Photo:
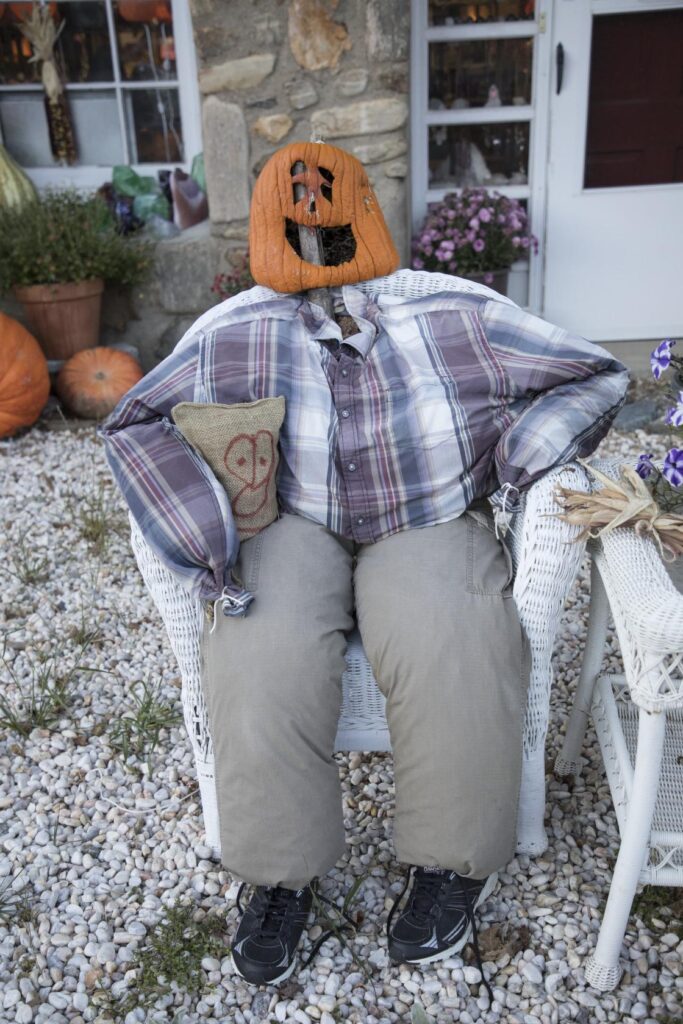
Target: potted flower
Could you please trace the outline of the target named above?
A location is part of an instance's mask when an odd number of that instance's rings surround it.
[[[0,207],[0,291],[12,291],[22,304],[28,321],[48,359],[63,360],[80,350],[98,345],[102,294],[105,281],[128,285],[141,279],[151,265],[151,244],[125,239],[118,233],[113,218],[100,197],[65,192],[47,192],[20,208]]]
[[[538,253],[538,240],[528,229],[527,214],[522,204],[497,192],[478,187],[447,194],[442,201],[430,204],[424,223],[412,240],[412,268],[418,270],[435,271],[455,275],[482,282],[505,294],[509,267],[531,247]]]

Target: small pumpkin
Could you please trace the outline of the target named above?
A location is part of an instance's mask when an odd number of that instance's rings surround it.
[[[99,346],[79,351],[66,361],[59,372],[56,383],[57,394],[67,408],[81,418],[102,419],[111,413],[120,400],[144,375],[143,369],[133,356],[121,350]]]
[[[31,426],[38,418],[48,399],[50,388],[50,382],[47,362],[38,342],[19,322],[0,312],[0,438],[11,436],[23,427]]]
[[[264,166],[255,184],[250,209],[249,244],[251,273],[257,283],[285,293],[350,284],[390,274],[398,268],[400,260],[365,168],[353,155],[337,147],[317,142],[294,142],[275,152]],[[298,226],[316,228],[324,253],[324,266],[301,259]]]

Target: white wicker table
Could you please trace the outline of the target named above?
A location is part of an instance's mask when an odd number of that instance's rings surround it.
[[[586,977],[592,986],[604,991],[615,988],[622,974],[619,956],[637,884],[683,886],[683,597],[671,582],[654,543],[627,528],[620,528],[587,546],[592,557],[590,614],[585,656],[563,748],[554,767],[557,775],[579,774],[579,755],[590,712],[597,734],[621,834],[621,844],[595,953],[586,964]],[[624,674],[600,674],[610,617],[614,623],[624,662]],[[617,460],[595,460],[595,465],[609,475],[617,477]]]

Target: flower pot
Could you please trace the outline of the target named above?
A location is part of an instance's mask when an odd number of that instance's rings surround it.
[[[484,272],[470,273],[462,275],[465,278],[483,284],[504,295],[507,295],[508,279],[509,270],[506,268],[498,270]],[[492,275],[493,281],[484,280],[488,275]]]
[[[101,302],[104,285],[102,279],[91,279],[78,282],[24,286],[15,288],[14,293],[23,306],[27,319],[47,358],[55,360],[66,359],[78,351],[98,345],[99,341]]]

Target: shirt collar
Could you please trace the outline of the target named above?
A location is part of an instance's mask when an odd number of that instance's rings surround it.
[[[379,306],[361,290],[350,284],[330,289],[333,305],[341,303],[358,324],[360,332],[343,340],[340,326],[332,319],[327,316],[321,306],[309,299],[307,295],[303,294],[298,312],[306,328],[314,339],[320,340],[334,338],[356,349],[365,360],[368,356],[381,329]]]

